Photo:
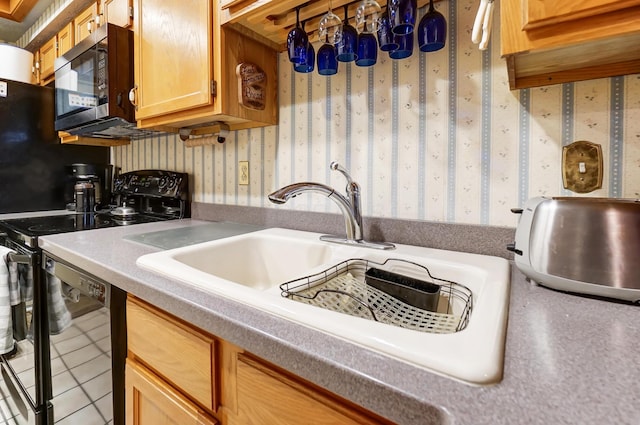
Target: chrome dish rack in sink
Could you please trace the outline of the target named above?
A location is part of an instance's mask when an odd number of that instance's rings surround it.
[[[427,267],[410,261],[391,258],[381,263],[363,259],[349,259],[318,273],[281,284],[282,296],[295,301],[346,314],[395,326],[428,333],[453,333],[463,330],[467,325],[471,314],[473,297],[470,289],[459,283],[433,276]],[[434,308],[423,308],[430,304]]]

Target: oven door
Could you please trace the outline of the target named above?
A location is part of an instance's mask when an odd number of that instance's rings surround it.
[[[0,385],[0,423],[13,423],[43,425],[48,424],[52,413],[50,403],[51,387],[46,385],[49,373],[48,348],[48,340],[44,334],[47,330],[41,325],[46,314],[41,310],[44,299],[44,292],[39,284],[41,276],[40,251],[27,249],[2,236],[0,245],[10,248],[14,253],[7,255],[7,269],[14,268],[11,274],[17,279],[19,286],[19,301],[14,300],[15,305],[11,306],[11,336],[7,335],[7,339],[14,338],[14,349],[0,356],[0,366],[2,378]]]

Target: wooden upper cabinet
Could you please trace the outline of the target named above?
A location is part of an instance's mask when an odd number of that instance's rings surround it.
[[[277,124],[277,51],[234,30],[221,28],[217,2],[197,0],[136,0],[134,11],[135,86],[131,93],[136,109],[136,118],[139,127],[146,128],[162,127],[171,131],[177,131],[182,128],[190,128],[203,134],[211,133],[221,123],[228,125],[230,130]],[[263,105],[256,106],[240,100],[241,95],[245,94],[239,81],[238,66],[249,63],[261,77],[252,80],[248,91],[255,89],[262,95]]]
[[[130,28],[133,24],[133,0],[102,0],[100,13],[103,21],[125,28]]]
[[[640,73],[640,0],[573,0],[561,1],[539,0],[501,0],[500,5],[501,53],[506,59],[511,89],[516,89],[629,74]]]
[[[78,44],[82,40],[94,31],[97,26],[96,19],[98,15],[98,10],[97,3],[94,3],[78,15],[76,17],[73,22],[74,24],[74,44]]]
[[[55,36],[47,42],[40,48],[39,53],[40,84],[45,85],[49,83],[53,77],[54,73],[54,62],[57,56],[57,36]]]
[[[526,30],[580,19],[618,11],[640,5],[640,0],[564,0],[560,1],[538,0],[522,0],[527,5],[524,9],[524,29]]]
[[[73,34],[73,27],[72,23],[69,23],[52,38],[47,43],[43,44],[39,50],[38,58],[39,66],[39,80],[40,84],[45,85],[53,80],[55,68],[54,67],[55,59],[62,55],[74,45]]]
[[[197,107],[209,105],[213,102],[211,87],[213,79],[212,53],[212,2],[199,0],[137,0],[137,17],[134,27],[135,75],[136,119],[141,120]]]
[[[58,57],[63,55],[71,48],[75,45],[74,38],[74,28],[73,23],[69,22],[63,29],[59,31],[57,35],[58,45]]]

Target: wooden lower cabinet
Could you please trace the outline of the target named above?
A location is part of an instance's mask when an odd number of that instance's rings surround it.
[[[230,343],[194,327],[130,295],[127,301],[128,356],[126,370],[126,425],[180,424],[263,425],[322,425],[393,424],[387,420],[261,359]]]
[[[307,383],[302,382],[287,374],[278,371],[272,367],[254,358],[240,354],[237,363],[237,416],[229,416],[228,425],[255,425],[259,424],[280,425],[346,425],[391,423],[374,417],[357,406],[351,404]]]
[[[219,423],[204,411],[195,405],[161,379],[134,361],[128,360],[126,366],[126,423],[133,425],[215,425]]]

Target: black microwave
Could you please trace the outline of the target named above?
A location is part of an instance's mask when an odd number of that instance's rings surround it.
[[[55,129],[77,135],[107,138],[125,136],[128,130],[135,130],[134,107],[127,96],[133,85],[133,31],[107,23],[98,28],[85,39],[55,60]]]

